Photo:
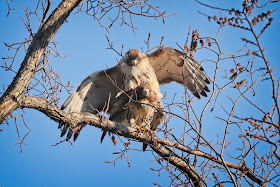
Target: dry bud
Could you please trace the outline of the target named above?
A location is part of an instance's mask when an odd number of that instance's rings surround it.
[[[234,68],[230,70],[231,75],[233,73],[235,73],[235,69]]]
[[[213,172],[212,173],[213,177],[217,180],[218,179],[217,175]]]
[[[195,57],[192,52],[190,55],[190,57],[194,59]]]
[[[132,144],[129,142],[124,142],[124,145],[126,148],[130,145]]]
[[[198,45],[196,40],[192,42],[191,45],[191,49],[189,50],[193,51],[196,51],[196,49]]]
[[[268,14],[270,16],[272,13],[271,9],[270,11],[269,9],[267,12],[267,16]]]
[[[212,46],[211,39],[212,38],[208,37],[206,43],[208,43],[208,46],[211,47]]]
[[[277,134],[276,132],[274,135],[273,133],[270,137],[270,139],[276,136]]]
[[[114,135],[113,137],[112,135],[111,139],[114,145],[116,146],[117,145],[117,141]]]
[[[225,19],[224,19],[226,23],[227,23],[229,19],[227,18],[229,17],[225,17]]]
[[[235,66],[238,68],[242,67],[241,66],[241,64],[239,63]]]
[[[200,41],[201,46],[204,46],[204,42],[201,38]]]
[[[245,79],[242,80],[236,83],[236,88],[240,87],[245,81]]]
[[[186,52],[187,54],[189,52],[189,48],[187,42],[184,47],[184,49]]]

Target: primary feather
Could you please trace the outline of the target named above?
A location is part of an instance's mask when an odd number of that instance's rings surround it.
[[[210,92],[206,84],[209,84],[210,82],[203,72],[203,68],[198,62],[191,58],[187,56],[187,54],[171,47],[167,47],[163,46],[158,49],[154,52],[150,54],[148,54],[149,60],[156,74],[158,82],[161,84],[169,83],[174,81],[181,84],[185,85],[197,98],[200,98],[200,95],[207,96],[205,92]]]

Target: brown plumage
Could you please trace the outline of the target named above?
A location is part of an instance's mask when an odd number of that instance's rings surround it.
[[[149,60],[156,74],[159,84],[164,84],[169,83],[174,81],[178,83],[183,84],[192,92],[192,94],[198,98],[200,98],[200,95],[207,97],[206,92],[210,91],[207,86],[210,82],[203,72],[204,70],[200,64],[190,57],[185,53],[173,48],[167,47],[162,47],[150,54],[148,54]]]
[[[135,60],[140,57],[140,53],[137,49],[133,49],[129,51],[128,50],[128,54],[129,60]]]
[[[121,99],[128,100],[123,97],[116,97],[120,91],[128,92],[140,86],[155,93],[155,102],[146,98],[140,102],[153,105],[161,110],[154,110],[152,113],[154,114],[149,126],[151,130],[156,130],[157,126],[162,122],[163,116],[163,107],[160,101],[161,95],[159,88],[159,84],[165,84],[174,81],[178,83],[183,84],[199,99],[200,95],[207,96],[205,92],[210,92],[207,86],[210,82],[203,72],[203,69],[200,64],[193,59],[189,57],[185,53],[169,47],[161,47],[152,53],[147,55],[135,49],[128,51],[116,66],[105,70],[96,72],[87,77],[69,97],[62,106],[62,109],[66,108],[65,112],[89,112],[95,114],[108,108],[107,114],[108,112],[115,121],[120,121],[124,122],[124,125],[131,125],[131,122],[126,122],[113,116],[123,112],[124,108],[123,107],[128,105],[126,102],[118,101]],[[62,124],[58,128],[63,128],[62,132],[62,136],[65,134],[68,128]],[[74,134],[74,139],[76,139],[82,127],[77,129]],[[72,137],[73,127],[69,129],[68,138]],[[77,124],[77,127],[84,126],[84,124]],[[136,110],[136,115],[137,114],[142,110]],[[136,120],[137,124],[144,125]],[[130,107],[134,108],[133,103]],[[142,107],[146,104],[142,104],[141,107]]]
[[[119,110],[115,112],[111,111],[110,119],[115,122],[123,125],[136,127],[141,128],[145,128],[146,130],[150,130],[152,126],[158,126],[162,122],[164,115],[156,115],[159,106],[162,106],[160,99],[162,96],[159,89],[159,84],[156,77],[154,70],[151,65],[146,55],[140,53],[138,50],[134,49],[127,52],[128,60],[133,62],[131,67],[125,65],[121,66],[122,73],[124,74],[124,81],[125,83],[123,87],[125,91],[141,86],[147,90],[147,97],[139,100],[137,102],[131,101],[124,105]],[[161,120],[153,120],[154,116],[161,117]],[[152,122],[158,122],[158,124],[152,124],[151,126]],[[117,107],[111,106],[114,108],[119,108]]]

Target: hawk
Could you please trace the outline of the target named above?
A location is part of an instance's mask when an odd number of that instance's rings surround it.
[[[152,130],[156,130],[157,126],[162,122],[163,116],[163,107],[160,99],[162,96],[159,89],[159,84],[166,84],[174,81],[184,85],[198,98],[201,96],[207,96],[206,92],[210,92],[207,86],[210,82],[203,72],[203,68],[198,62],[191,58],[185,53],[170,47],[162,46],[152,53],[148,54],[142,53],[135,49],[128,51],[116,66],[105,70],[93,73],[83,80],[74,92],[70,95],[60,109],[66,108],[65,112],[87,112],[95,114],[105,110],[110,115],[110,119],[128,126],[135,125],[139,127],[146,127]],[[77,128],[69,128],[67,138],[71,138],[74,130],[74,141],[79,134],[81,129],[85,124],[76,124]],[[65,134],[68,129],[68,125],[64,125],[61,136]],[[132,95],[132,93],[138,90],[138,93]],[[124,97],[124,95],[129,96],[129,92],[131,97]],[[59,124],[60,129],[64,124]],[[131,96],[135,98],[134,100]]]

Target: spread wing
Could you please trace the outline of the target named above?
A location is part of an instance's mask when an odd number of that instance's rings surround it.
[[[65,112],[88,112],[96,114],[98,111],[102,111],[108,107],[109,109],[108,114],[112,110],[119,110],[113,107],[112,107],[115,97],[119,91],[125,84],[124,78],[119,65],[119,64],[111,68],[101,71],[93,73],[81,82],[77,89],[71,94],[62,106],[62,109],[66,108]],[[162,84],[168,83],[174,81],[178,83],[183,84],[197,97],[200,98],[200,95],[207,96],[205,92],[210,92],[207,86],[210,82],[203,72],[203,69],[200,64],[193,59],[188,57],[186,53],[177,50],[169,47],[161,47],[154,52],[148,55],[149,60],[156,74],[158,82]],[[70,139],[74,131],[75,132],[74,139],[75,140],[84,124],[78,124],[73,129],[69,129],[67,137]],[[154,118],[151,129],[156,129],[156,128],[160,122]],[[65,134],[68,129],[68,125],[65,125],[62,131],[61,136]],[[160,117],[162,112],[157,112]],[[64,124],[59,124],[60,129]]]
[[[90,75],[82,81],[75,91],[70,95],[61,108],[62,110],[66,108],[65,112],[70,112],[68,113],[77,112],[87,112],[95,114],[101,111],[106,110],[107,106],[110,106],[113,99],[119,91],[119,90],[124,84],[123,74],[121,72],[119,65],[113,67],[102,71],[96,72]],[[59,124],[58,129],[63,127],[61,137],[64,136],[68,129],[69,129],[67,136],[68,139],[70,139],[74,131],[75,132],[74,136],[74,140],[79,136],[80,131],[85,124],[78,124],[74,127],[67,127],[69,125]]]
[[[105,107],[109,100],[110,101],[112,97],[115,97],[117,93],[119,88],[124,84],[123,76],[118,65],[103,71],[96,72],[90,75],[80,83],[76,90],[71,94],[62,106],[61,109],[66,108],[65,112],[87,112],[96,114],[98,111],[102,111]]]
[[[200,98],[200,95],[207,96],[206,92],[210,92],[206,84],[211,83],[203,72],[203,68],[198,62],[191,58],[185,53],[170,47],[161,47],[154,52],[148,55],[149,59],[152,66],[155,71],[157,78],[160,84],[170,83],[174,81],[178,83],[183,84],[198,98]]]

